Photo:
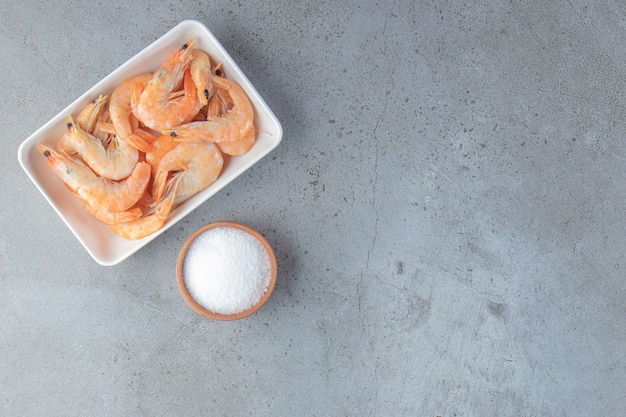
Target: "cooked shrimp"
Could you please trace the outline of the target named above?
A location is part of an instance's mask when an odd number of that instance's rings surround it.
[[[247,132],[240,138],[229,142],[221,141],[216,143],[219,149],[225,154],[233,156],[243,155],[249,151],[256,142],[256,131],[252,124]],[[205,110],[206,114],[205,119],[220,117],[229,112],[235,106],[227,91],[221,88],[216,88],[214,93],[209,99]]]
[[[150,166],[146,163],[137,163],[131,175],[121,182],[114,181],[97,176],[86,164],[79,159],[70,157],[63,152],[45,145],[39,144],[38,148],[56,175],[84,202],[88,204],[96,210],[106,212],[120,212],[128,210],[142,197],[150,179]]]
[[[178,181],[174,181],[169,186],[164,198],[158,203],[154,207],[151,212],[138,219],[129,222],[119,223],[109,226],[115,233],[127,239],[137,240],[150,235],[162,228],[166,222],[169,215],[174,205],[178,183]]]
[[[208,106],[203,106],[193,119],[188,122],[202,121],[206,121],[206,113]]]
[[[218,142],[217,145],[220,150],[225,154],[233,156],[238,156],[247,153],[252,147],[256,141],[256,131],[253,125],[251,126],[242,138],[229,142]],[[233,104],[228,94],[222,89],[216,89],[215,93],[211,97],[207,106],[207,117],[218,117],[228,112],[233,106]]]
[[[106,107],[108,97],[105,95],[101,95],[89,103],[79,112],[75,119],[75,123],[84,130],[90,133],[95,131],[100,115]],[[56,145],[60,149],[68,153],[73,153],[75,152],[71,144],[64,133],[59,140]]]
[[[220,117],[208,117],[206,122],[192,122],[170,129],[163,130],[163,133],[173,135],[178,141],[185,142],[201,141],[208,142],[227,142],[236,140],[242,138],[243,136],[253,124],[254,114],[254,110],[251,102],[243,89],[237,84],[220,77],[213,77],[213,84],[218,88],[226,90],[234,106],[224,115]]]
[[[115,135],[117,131],[116,132],[114,125],[112,124],[114,123],[101,121],[97,123],[96,129],[101,133],[105,135]]]
[[[196,119],[196,117],[204,106],[200,98],[200,93],[198,93],[195,101],[195,105],[192,109],[188,117],[183,120],[181,124],[188,123]],[[184,94],[188,89],[191,93],[194,89],[198,92],[199,91],[194,82],[190,70],[188,70],[185,75],[184,82],[184,86],[183,92]]]
[[[99,139],[84,130],[73,121],[71,117],[68,117],[67,128],[65,136],[67,142],[72,148],[96,174],[109,179],[116,180],[120,180],[129,176],[137,163],[139,155],[139,151],[127,143],[124,139],[114,136],[106,148]]]
[[[212,70],[212,75],[215,76],[224,77],[223,64],[221,61],[214,66]]]
[[[145,141],[151,144],[151,149],[155,140],[156,140],[157,136],[155,136],[152,132],[145,128],[139,127],[134,131],[135,135],[140,137]]]
[[[172,95],[178,87],[185,76],[188,67],[193,57],[191,51],[194,43],[191,39],[179,49],[170,53],[160,67],[149,80],[139,98],[136,113],[141,122],[150,128],[158,130],[171,128],[193,118],[193,109],[199,109],[197,103],[198,99],[194,82],[184,82],[184,94],[180,95],[176,94]]]
[[[211,79],[212,73],[211,61],[209,55],[201,50],[195,49],[192,51],[193,57],[190,64],[190,72],[196,88],[199,101],[203,106],[207,105],[209,99],[213,92],[213,87]]]
[[[255,126],[251,126],[246,134],[241,138],[237,140],[230,142],[220,142],[216,143],[220,151],[227,155],[234,156],[239,156],[244,154],[248,152],[254,145],[256,141],[256,131],[254,127]]]
[[[100,114],[97,119],[96,123],[91,133],[96,137],[100,139],[104,146],[108,146],[111,140],[116,133],[113,123],[112,124],[109,110],[107,106]]]
[[[151,172],[154,179],[158,166],[161,160],[168,152],[179,144],[174,138],[168,135],[162,135],[153,142],[152,148],[150,152],[146,153],[145,158],[146,162],[150,164],[152,170]]]
[[[75,118],[76,124],[86,131],[92,133],[95,128],[102,111],[106,108],[108,97],[105,95],[99,95],[99,97],[95,99],[82,109]]]
[[[113,225],[132,221],[138,219],[143,216],[143,212],[140,208],[134,207],[126,211],[121,212],[117,212],[111,213],[97,210],[88,204],[84,204],[85,209],[95,218],[104,223],[108,225]]]
[[[217,147],[211,143],[181,143],[168,152],[160,161],[153,183],[153,195],[156,201],[161,201],[170,183],[180,181],[176,194],[175,205],[183,202],[211,184],[218,178],[223,166],[223,158]]]
[[[222,102],[220,98],[216,92],[208,101],[208,103],[205,109],[206,114],[203,120],[196,120],[199,121],[206,121],[210,117],[218,117],[224,114],[224,107]]]
[[[134,147],[144,152],[149,151],[151,144],[141,137],[135,134],[137,123],[133,114],[132,98],[137,88],[143,90],[146,84],[153,76],[149,73],[145,73],[132,77],[124,81],[116,87],[111,95],[109,106],[109,113],[116,132],[118,136],[125,140]]]
[[[214,91],[216,92],[211,96],[207,106],[206,118],[214,117],[218,117],[222,116],[232,109],[234,105],[228,93],[224,89],[219,88]]]

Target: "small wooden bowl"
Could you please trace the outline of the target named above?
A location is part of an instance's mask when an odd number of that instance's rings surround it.
[[[177,283],[184,300],[196,312],[208,318],[216,320],[227,321],[242,319],[251,315],[260,309],[267,301],[270,297],[275,286],[277,275],[277,262],[272,248],[265,238],[257,231],[245,225],[234,222],[223,221],[209,224],[199,229],[191,235],[183,245],[178,256],[176,268]],[[251,307],[239,313],[227,315],[213,312],[199,304],[190,294],[186,286],[183,274],[183,265],[188,249],[198,236],[211,229],[220,227],[235,228],[245,232],[252,236],[261,243],[268,255],[270,262],[270,270],[271,274],[269,283],[267,289],[258,302]]]

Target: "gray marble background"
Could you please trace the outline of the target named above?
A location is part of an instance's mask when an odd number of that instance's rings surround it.
[[[626,6],[622,1],[461,1],[327,2],[73,1],[23,2],[0,0],[0,107],[4,148],[0,189],[0,416],[626,416],[625,152]],[[282,143],[271,154],[130,259],[112,268],[94,262],[22,171],[16,157],[20,143],[83,92],[185,18],[200,20],[216,35],[277,115],[285,129]],[[278,285],[268,304],[253,316],[234,323],[213,322],[196,315],[184,302],[175,284],[175,259],[184,240],[199,227],[217,220],[236,220],[260,230],[275,248],[279,267]]]

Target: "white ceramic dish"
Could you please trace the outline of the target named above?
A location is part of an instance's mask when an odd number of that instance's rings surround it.
[[[282,128],[279,121],[235,62],[210,31],[201,22],[187,20],[180,23],[114,71],[82,95],[23,142],[18,151],[19,162],[27,174],[46,199],[95,261],[104,266],[116,265],[138,251],[196,208],[273,150],[282,140]],[[225,76],[241,85],[247,93],[255,108],[255,126],[259,132],[254,147],[244,155],[236,157],[225,157],[224,169],[216,182],[172,211],[166,224],[161,230],[140,240],[128,240],[115,234],[104,224],[90,216],[85,210],[79,200],[72,195],[52,172],[37,148],[38,143],[53,145],[61,135],[65,127],[65,117],[76,112],[100,94],[110,94],[117,84],[133,75],[156,70],[169,52],[178,48],[191,38],[195,39],[196,47],[204,50],[217,62],[222,61]]]

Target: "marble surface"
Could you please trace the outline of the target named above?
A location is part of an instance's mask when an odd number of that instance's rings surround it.
[[[0,2],[0,43],[2,51],[0,89],[3,136],[0,223],[0,416],[166,416],[199,415],[242,416],[617,416],[626,414],[626,279],[625,70],[626,9],[621,1],[369,2],[199,2],[182,0],[157,2]],[[200,20],[216,35],[281,120],[285,136],[272,153],[145,248],[115,267],[102,267],[92,260],[23,172],[16,157],[20,143],[83,92],[185,18]],[[210,322],[186,306],[175,283],[175,261],[183,241],[202,225],[219,220],[235,220],[261,230],[276,251],[279,273],[277,286],[268,304],[251,317],[235,322]]]

